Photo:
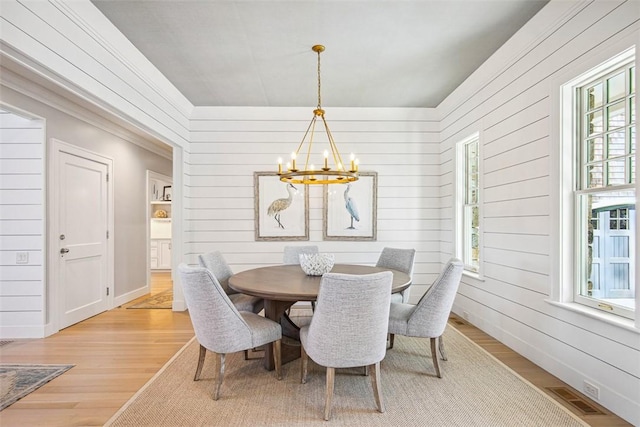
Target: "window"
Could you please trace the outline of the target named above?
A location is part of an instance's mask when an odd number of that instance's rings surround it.
[[[635,254],[636,214],[635,155],[636,147],[635,77],[634,57],[627,56],[586,80],[574,85],[575,137],[574,143],[575,171],[573,198],[575,217],[575,242],[574,253],[575,278],[574,301],[583,304],[630,318],[634,318],[635,306]]]
[[[456,226],[457,244],[456,254],[463,262],[467,271],[479,273],[480,265],[480,212],[479,207],[480,203],[479,184],[479,136],[476,134],[458,143],[457,152],[457,168],[458,173],[457,180],[457,215]]]

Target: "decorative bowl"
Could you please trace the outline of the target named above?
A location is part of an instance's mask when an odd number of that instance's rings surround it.
[[[157,218],[168,218],[168,214],[167,211],[161,209],[154,212],[154,217]]]
[[[324,253],[320,253],[316,254],[299,254],[300,265],[305,274],[312,276],[320,276],[330,271],[333,267],[335,258],[334,254]]]

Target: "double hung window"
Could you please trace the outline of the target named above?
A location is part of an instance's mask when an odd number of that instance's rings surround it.
[[[476,134],[458,143],[457,168],[458,172],[457,199],[457,240],[458,244],[457,255],[463,262],[467,271],[479,273],[480,265],[480,216],[479,155],[479,136]]]
[[[635,310],[635,255],[636,215],[635,156],[636,147],[635,70],[633,57],[623,61],[575,87],[575,143],[573,152],[576,160],[574,191],[575,232],[576,237],[574,251],[575,278],[574,301],[583,304],[633,319]]]

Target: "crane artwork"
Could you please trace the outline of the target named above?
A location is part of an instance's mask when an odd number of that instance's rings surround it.
[[[344,193],[345,207],[350,216],[350,226],[346,229],[355,229],[353,224],[354,218],[358,223],[360,220],[358,211],[357,206],[354,199],[348,195],[351,188],[351,184],[347,184],[347,187]]]
[[[285,228],[281,221],[281,212],[287,209],[291,205],[294,191],[298,189],[289,182],[286,187],[288,194],[288,198],[280,198],[273,201],[269,206],[267,212],[268,216],[273,216],[278,225],[279,228],[284,229]]]

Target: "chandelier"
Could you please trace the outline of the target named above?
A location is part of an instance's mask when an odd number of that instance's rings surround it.
[[[320,53],[324,51],[325,47],[321,45],[316,45],[311,48],[318,56],[317,63],[318,85],[318,102],[317,107],[313,112],[313,117],[296,151],[291,153],[291,162],[286,164],[286,170],[283,171],[282,158],[278,158],[278,174],[283,182],[302,184],[333,184],[353,182],[358,180],[358,160],[351,153],[349,166],[347,170],[342,159],[325,118],[325,112],[321,106]],[[312,162],[313,147],[316,125],[318,117],[322,122],[328,143],[328,149],[324,150],[320,164],[322,166],[316,168]],[[295,162],[303,158],[304,165]]]

